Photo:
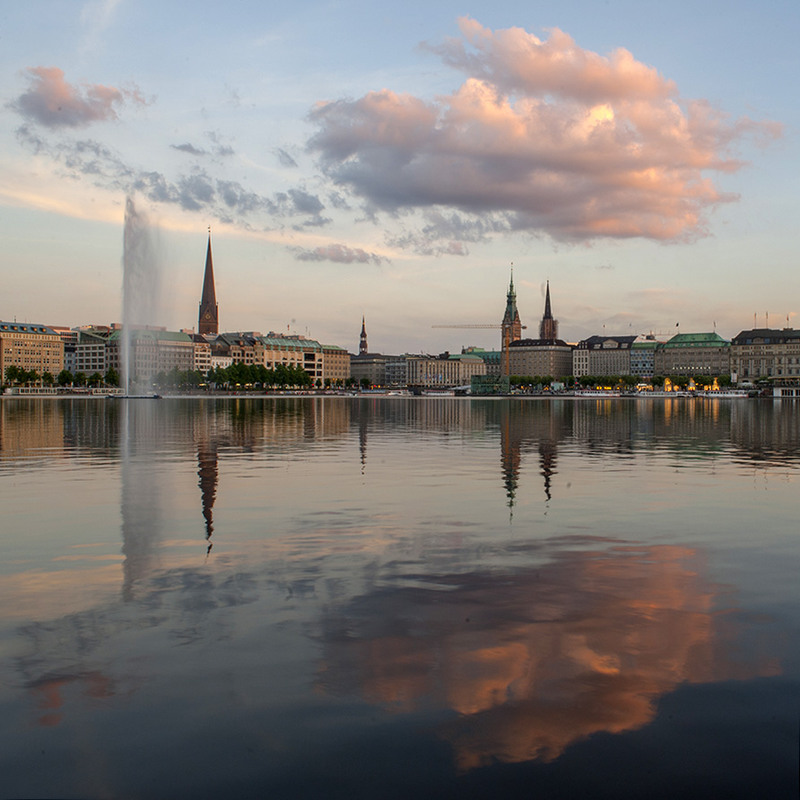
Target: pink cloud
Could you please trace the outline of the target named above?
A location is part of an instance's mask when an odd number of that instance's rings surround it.
[[[66,81],[62,70],[56,67],[32,67],[27,69],[30,85],[29,89],[18,97],[12,105],[23,117],[48,127],[84,127],[92,122],[117,119],[116,108],[128,99],[142,105],[146,102],[137,89],[125,90],[99,84],[91,84],[78,88]]]
[[[720,191],[709,175],[741,168],[732,150],[746,136],[766,141],[781,134],[779,124],[731,119],[705,101],[682,102],[675,85],[622,49],[606,57],[579,48],[569,36],[555,29],[545,42],[519,28],[493,32],[466,18],[460,21],[462,37],[432,49],[448,64],[467,72],[466,80],[454,93],[429,101],[384,89],[356,99],[319,104],[310,115],[318,130],[309,142],[329,176],[361,198],[371,209],[392,212],[453,208],[472,217],[474,225],[547,233],[559,240],[642,237],[660,240],[686,240],[707,234],[707,211],[738,197]]]

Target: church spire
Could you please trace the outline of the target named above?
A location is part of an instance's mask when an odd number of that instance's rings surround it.
[[[546,293],[544,313],[540,325],[540,333],[539,338],[542,340],[552,341],[558,338],[558,322],[553,318],[551,310],[551,304],[549,286],[549,279],[546,285]]]
[[[367,355],[368,351],[367,335],[365,325],[365,318],[362,314],[362,327],[360,335],[359,350],[359,355],[362,356]]]
[[[512,267],[509,287],[507,295],[507,303],[505,313],[501,324],[502,332],[502,340],[501,346],[504,350],[509,343],[520,339],[522,328],[519,314],[517,309],[516,300],[516,294],[513,279],[513,267]]]
[[[199,310],[198,333],[205,335],[217,335],[219,331],[218,308],[215,292],[211,243],[211,232],[209,226],[207,251],[204,277],[201,300]]]

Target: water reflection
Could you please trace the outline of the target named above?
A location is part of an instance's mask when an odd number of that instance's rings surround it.
[[[304,761],[308,729],[334,741],[364,742],[379,728],[399,736],[431,736],[463,776],[495,764],[554,763],[595,735],[641,732],[657,719],[659,704],[681,687],[797,674],[798,658],[785,608],[796,608],[795,590],[777,579],[768,546],[794,515],[794,496],[783,478],[797,469],[800,426],[793,406],[758,402],[457,400],[242,398],[229,400],[0,402],[0,491],[11,497],[23,472],[28,493],[20,504],[4,505],[5,541],[18,548],[0,572],[0,623],[8,659],[5,701],[14,719],[61,737],[57,746],[68,750],[76,727],[103,710],[110,724],[105,733],[120,751],[154,731],[167,698],[176,739],[238,729],[248,717],[265,748]],[[770,498],[740,496],[752,469],[778,484]],[[798,548],[781,540],[776,559],[789,573]],[[9,761],[19,749],[11,721],[1,730]],[[100,792],[78,785],[70,794],[127,794],[113,781]],[[680,471],[686,472],[679,509],[671,492]],[[358,762],[360,745],[342,746],[342,761]],[[699,480],[707,481],[707,495],[691,493]],[[128,732],[133,697],[139,722]],[[739,519],[748,510],[759,527]],[[235,772],[236,756],[220,767]]]
[[[317,684],[326,691],[339,694],[357,692],[392,711],[406,713],[433,708],[451,709],[458,717],[439,727],[439,734],[452,743],[462,770],[493,763],[555,759],[572,743],[600,731],[615,733],[641,728],[653,719],[658,698],[684,682],[699,683],[779,674],[780,667],[770,656],[754,651],[736,659],[736,645],[742,634],[742,622],[719,614],[719,590],[704,577],[703,556],[686,547],[599,545],[597,549],[537,552],[553,559],[546,564],[513,572],[475,572],[468,575],[438,575],[430,579],[435,588],[378,590],[357,598],[324,620],[325,653]]]

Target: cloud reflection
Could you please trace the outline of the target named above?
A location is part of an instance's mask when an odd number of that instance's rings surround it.
[[[452,744],[459,769],[467,770],[490,763],[556,759],[572,743],[598,732],[616,733],[641,728],[655,718],[657,699],[683,684],[776,674],[777,664],[751,652],[739,664],[731,646],[743,630],[734,623],[718,624],[719,588],[706,580],[702,555],[690,548],[665,546],[610,546],[592,550],[555,552],[550,563],[522,570],[435,576],[435,587],[372,592],[356,599],[326,620],[324,658],[317,678],[320,688],[333,694],[359,692],[369,701],[400,713],[434,709],[453,711],[457,715],[438,729],[439,735]]]

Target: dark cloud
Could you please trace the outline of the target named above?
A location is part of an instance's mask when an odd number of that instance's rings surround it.
[[[288,168],[297,168],[298,165],[295,159],[283,148],[276,148],[275,151],[281,166]]]
[[[170,145],[171,148],[194,156],[203,156],[208,154],[208,151],[196,147],[188,142],[180,145]]]
[[[443,219],[395,241],[423,252],[446,252],[450,241],[463,242],[503,230],[545,234],[562,241],[641,237],[662,241],[685,241],[707,234],[707,213],[716,206],[739,198],[718,188],[709,178],[709,173],[734,171],[741,166],[730,151],[745,136],[767,140],[780,135],[780,125],[730,119],[703,101],[681,101],[675,85],[622,49],[605,57],[580,48],[569,36],[555,29],[545,41],[519,28],[491,31],[468,19],[462,19],[461,37],[430,48],[449,66],[464,71],[468,78],[453,94],[430,101],[385,89],[368,93],[361,98],[319,103],[308,117],[317,130],[306,145],[338,190],[359,198],[368,215],[384,212],[395,216],[440,211]],[[454,208],[460,216],[461,231],[448,231],[447,216]]]
[[[328,261],[336,263],[350,264],[357,263],[365,264],[370,263],[378,265],[390,262],[387,258],[364,250],[360,248],[353,248],[343,244],[333,243],[310,249],[294,248],[297,260],[306,261]]]
[[[69,128],[84,127],[93,122],[117,120],[117,108],[129,101],[139,104],[145,104],[145,100],[137,89],[123,89],[97,84],[87,84],[81,87],[73,86],[65,80],[63,71],[56,67],[30,67],[26,71],[30,87],[11,103],[10,107],[28,120],[50,128]]]

